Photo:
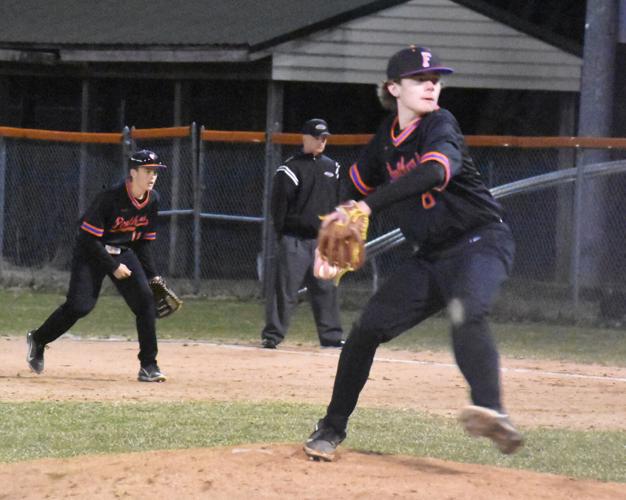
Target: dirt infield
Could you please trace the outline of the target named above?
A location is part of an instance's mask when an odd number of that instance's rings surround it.
[[[136,498],[148,495],[164,498],[465,498],[549,499],[582,498],[626,498],[626,485],[575,480],[553,475],[422,458],[358,453],[342,447],[338,460],[332,464],[308,462],[297,444],[271,444],[219,449],[199,449],[82,457],[75,459],[46,459],[17,464],[0,464],[0,498]],[[0,397],[2,401],[61,400],[84,401],[150,401],[219,400],[262,401],[275,400],[327,404],[339,351],[289,346],[273,351],[249,346],[231,346],[194,342],[161,342],[159,361],[170,380],[163,384],[143,384],[136,382],[136,342],[59,340],[46,353],[46,370],[43,376],[32,375],[26,367],[24,338],[1,338],[0,343]],[[554,362],[503,359],[505,401],[516,422],[522,426],[579,429],[626,429],[626,368]],[[412,408],[453,417],[467,400],[467,388],[449,354],[417,353],[380,349],[360,406]],[[259,384],[260,374],[273,374],[273,384]]]

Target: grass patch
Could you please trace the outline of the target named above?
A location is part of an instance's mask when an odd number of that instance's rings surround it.
[[[151,404],[48,402],[30,402],[13,404],[0,403],[3,420],[0,443],[0,462],[12,462],[47,457],[68,457],[90,454],[122,453],[162,449],[200,448],[262,442],[303,442],[311,431],[316,419],[325,410],[320,406],[278,403],[261,404],[200,402]],[[535,429],[526,431],[527,445],[515,456],[502,456],[487,441],[468,438],[453,419],[429,416],[412,410],[394,410],[365,408],[357,410],[351,422],[350,433],[344,445],[357,450],[390,454],[402,454],[547,472],[575,477],[607,481],[626,482],[626,472],[623,467],[623,453],[626,442],[626,431],[597,432]]]
[[[570,326],[560,326],[538,323],[494,323],[491,327],[502,354],[510,357],[548,359],[620,366],[626,366],[625,330]],[[204,340],[245,344],[258,343],[264,320],[264,309],[261,301],[242,301],[222,299],[186,298],[182,311],[157,323],[159,338]],[[26,331],[40,325],[64,299],[61,295],[28,291],[0,291],[0,335],[24,335]],[[103,295],[92,313],[77,323],[70,332],[79,336],[104,338],[119,337],[134,340],[136,336],[134,317],[121,298],[116,295]],[[450,348],[448,320],[435,316],[386,345],[395,349],[444,351]],[[308,345],[317,345],[317,336],[310,307],[307,303],[302,303],[296,312],[287,338],[287,342]],[[342,321],[346,332],[359,315],[357,310],[342,310]]]
[[[122,453],[162,449],[227,446],[259,442],[302,442],[311,431],[314,423],[325,411],[321,406],[275,403],[256,404],[212,402],[158,403],[121,403],[29,402],[25,403],[0,403],[0,462],[12,462],[47,457],[68,457],[90,454]],[[543,429],[524,429],[528,444],[512,458],[501,455],[488,443],[466,437],[454,420],[431,416],[412,410],[359,408],[350,422],[350,434],[344,445],[362,451],[420,456],[525,469],[596,480],[626,482],[626,472],[623,459],[626,448],[626,431],[582,431]],[[626,366],[625,330],[548,325],[539,323],[493,323],[492,328],[502,354],[510,357],[544,359]],[[201,340],[247,344],[258,343],[263,321],[263,304],[258,301],[242,301],[222,299],[187,298],[181,312],[158,323],[160,338]],[[26,331],[41,324],[64,299],[60,294],[0,290],[0,335],[24,335]],[[88,337],[136,339],[133,315],[118,295],[103,295],[93,313],[73,326],[72,334]],[[444,351],[450,350],[448,324],[445,318],[435,316],[387,345],[394,349]],[[304,302],[297,310],[287,340],[293,344],[316,345],[317,337],[309,305]],[[343,310],[342,319],[346,330],[358,318],[359,310]]]

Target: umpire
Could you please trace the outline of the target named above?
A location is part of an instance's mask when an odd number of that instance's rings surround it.
[[[330,134],[326,120],[315,118],[305,122],[302,129],[303,152],[291,157],[278,167],[274,178],[271,205],[271,213],[277,237],[277,257],[273,291],[266,299],[266,324],[261,334],[263,347],[273,349],[283,341],[288,329],[291,317],[297,303],[299,290],[304,284],[308,289],[321,347],[341,347],[343,343],[336,287],[329,281],[318,280],[313,274],[317,233],[320,225],[319,215],[331,212],[339,201],[339,163],[322,154]]]

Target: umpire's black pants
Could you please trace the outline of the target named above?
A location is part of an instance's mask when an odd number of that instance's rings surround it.
[[[66,332],[81,318],[87,315],[95,306],[100,293],[103,280],[107,274],[85,256],[78,247],[73,257],[70,282],[66,302],[56,309],[34,334],[36,342],[46,344],[55,340]],[[136,323],[140,350],[138,356],[142,367],[156,362],[157,350],[157,342],[155,325],[156,319],[154,300],[145,272],[139,260],[132,250],[127,250],[118,255],[113,256],[117,261],[126,265],[132,273],[130,277],[119,281],[110,273],[112,281],[136,317]]]
[[[510,273],[514,251],[514,243],[509,229],[504,223],[495,223],[471,232],[444,251],[423,257],[416,255],[403,263],[369,301],[352,330],[341,353],[331,401],[327,411],[326,421],[340,431],[346,429],[348,418],[356,406],[359,395],[367,380],[376,350],[380,343],[389,341],[445,307],[448,308],[454,352],[457,363],[470,387],[470,395],[474,404],[502,411],[499,375],[499,356],[486,319],[500,286]],[[412,389],[427,391],[432,389],[417,385]]]
[[[305,239],[288,235],[283,235],[278,242],[276,269],[274,280],[273,292],[266,300],[266,324],[261,334],[263,339],[270,339],[278,344],[283,341],[289,327],[291,318],[298,301],[298,292],[301,287],[306,286],[308,290],[320,344],[335,344],[342,338],[343,332],[341,327],[337,291],[332,281],[324,280],[318,280],[313,274],[314,259],[316,244],[316,239]]]

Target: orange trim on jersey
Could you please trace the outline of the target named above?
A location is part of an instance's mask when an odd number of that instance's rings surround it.
[[[421,195],[422,205],[425,210],[428,210],[432,208],[436,205],[436,201],[433,195],[428,191]]]
[[[350,167],[349,174],[351,179],[354,185],[359,192],[365,196],[366,196],[374,191],[374,188],[369,186],[365,183],[363,181],[358,170],[357,162]]]
[[[150,199],[150,190],[147,191],[145,199],[143,202],[138,201],[132,194],[130,187],[131,183],[130,179],[127,179],[125,185],[127,193],[133,205],[137,209],[141,209],[145,207],[148,203]]]
[[[426,153],[422,156],[420,162],[421,164],[425,163],[429,161],[435,161],[442,165],[444,169],[444,181],[441,186],[433,188],[438,191],[443,191],[448,184],[451,176],[450,165],[449,161],[448,156],[436,151]]]
[[[85,221],[83,221],[81,227],[81,229],[97,237],[102,237],[105,230],[92,225]]]
[[[421,119],[420,117],[416,118],[406,127],[396,136],[394,132],[395,128],[398,123],[398,117],[396,116],[391,126],[390,134],[393,145],[396,147],[398,146],[408,138],[417,127]]]
[[[142,239],[147,240],[156,240],[156,232],[149,232],[143,234]]]

